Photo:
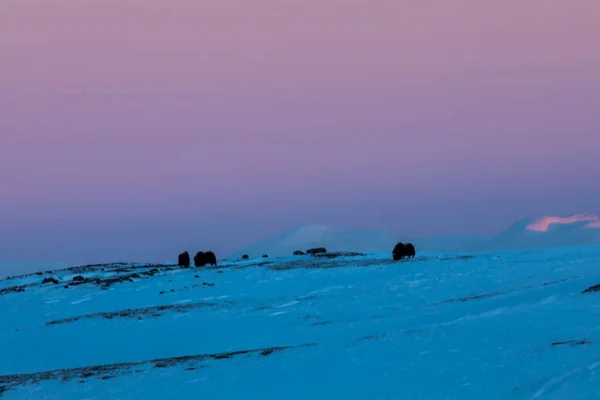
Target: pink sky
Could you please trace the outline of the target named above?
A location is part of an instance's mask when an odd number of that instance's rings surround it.
[[[121,257],[138,256],[153,242],[151,258],[170,254],[189,244],[212,246],[223,254],[298,224],[325,223],[343,227],[383,228],[407,235],[496,232],[522,216],[562,215],[594,210],[600,202],[600,124],[597,111],[600,100],[600,3],[596,0],[471,0],[402,2],[395,0],[253,0],[167,0],[67,0],[41,1],[3,0],[0,11],[0,224],[1,253],[16,257],[28,248],[39,257],[60,258],[74,245]]]

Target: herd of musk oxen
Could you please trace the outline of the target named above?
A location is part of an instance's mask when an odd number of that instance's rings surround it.
[[[414,244],[398,242],[395,246],[392,252],[393,260],[396,261],[406,258],[414,258],[416,254]],[[211,251],[204,252],[200,251],[193,257],[194,265],[197,267],[202,267],[208,264],[215,267],[217,264],[217,260],[215,254]],[[314,255],[327,253],[326,248],[322,247],[308,249],[306,252],[298,250],[293,252],[293,256],[308,255]],[[178,255],[178,266],[185,268],[189,268],[191,264],[190,254],[186,251]],[[249,259],[249,254],[245,254],[240,258],[245,259]],[[266,258],[269,256],[265,254],[261,257]]]
[[[216,266],[217,262],[215,254],[211,251],[205,252],[200,251],[195,255],[193,260],[196,267],[202,267],[209,263],[212,266]],[[178,260],[178,266],[185,268],[189,268],[191,263],[190,256],[187,251],[179,255]]]

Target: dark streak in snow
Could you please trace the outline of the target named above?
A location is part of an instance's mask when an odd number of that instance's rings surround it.
[[[586,339],[582,339],[584,340],[573,340],[557,342],[553,342],[552,345],[553,346],[567,345],[571,347],[580,346],[589,344],[593,344],[591,342]]]
[[[96,377],[103,380],[111,379],[119,375],[125,375],[144,372],[140,367],[168,368],[183,365],[189,370],[200,368],[204,366],[197,366],[198,363],[213,360],[221,360],[245,355],[250,356],[255,355],[268,356],[278,352],[305,347],[316,346],[315,342],[293,346],[278,346],[266,348],[211,354],[205,354],[168,358],[148,360],[137,362],[129,362],[104,365],[90,366],[79,368],[63,369],[43,372],[0,376],[0,396],[6,391],[15,389],[16,387],[34,384],[44,381],[60,380],[65,382]]]
[[[50,321],[45,324],[47,326],[72,323],[84,319],[102,318],[106,319],[119,318],[135,318],[139,319],[143,317],[157,317],[162,315],[161,312],[170,311],[181,312],[186,312],[196,308],[215,307],[228,307],[233,305],[236,303],[229,301],[225,301],[221,303],[204,302],[185,304],[179,304],[165,305],[132,309],[128,309],[111,312],[100,312],[78,316]]]

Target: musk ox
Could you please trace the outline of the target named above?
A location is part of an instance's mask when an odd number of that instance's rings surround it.
[[[200,267],[205,265],[206,264],[205,259],[205,253],[201,251],[198,251],[194,257],[194,264],[196,267]]]
[[[404,258],[405,254],[405,246],[403,243],[399,242],[395,246],[392,252],[394,262]]]
[[[178,255],[178,266],[182,267],[183,268],[188,268],[190,265],[190,257],[188,252],[187,251]]]
[[[407,243],[405,246],[405,254],[407,258],[414,258],[416,254],[415,248],[414,247],[412,243]]]
[[[398,243],[397,243],[392,252],[393,257],[394,261],[398,261],[399,260],[404,259],[404,257],[410,258],[414,258],[415,254],[415,250],[414,246],[410,243],[404,244],[400,242]]]
[[[245,260],[248,259],[249,259],[249,255],[247,254],[243,254],[241,258]]]
[[[217,260],[215,254],[211,251],[209,251],[205,253],[205,256],[206,264],[210,264],[212,266],[216,266],[217,264]]]
[[[200,251],[195,255],[194,259],[194,263],[196,267],[201,267],[207,265],[205,264],[209,264],[212,266],[216,266],[217,262],[215,254],[211,251],[205,252]]]
[[[294,251],[293,255],[297,256],[301,255],[305,255],[305,253],[303,251],[297,250],[295,251]]]

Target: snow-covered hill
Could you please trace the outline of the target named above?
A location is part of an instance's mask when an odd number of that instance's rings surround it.
[[[360,230],[340,229],[322,225],[310,225],[295,228],[283,233],[269,238],[231,254],[228,258],[235,259],[244,254],[248,254],[252,256],[261,256],[265,254],[282,257],[291,255],[295,250],[305,251],[309,248],[318,247],[324,247],[331,251],[385,252],[390,253],[397,242],[411,242],[416,246],[419,252],[454,252],[469,251],[490,238],[477,236],[443,236],[427,238],[413,238],[397,235],[391,232],[375,230]]]
[[[259,242],[249,247],[231,254],[228,258],[237,258],[244,254],[256,257],[266,254],[279,257],[289,256],[296,250],[305,251],[310,248],[317,247],[324,247],[329,251],[390,251],[399,240],[396,235],[385,231],[369,230],[353,230],[339,229],[322,225],[310,225],[298,227]]]
[[[388,252],[352,256],[263,258],[225,263],[215,268],[180,269],[174,266],[130,264],[89,266],[0,280],[0,398],[5,399],[242,399],[480,399],[589,399],[598,397],[600,358],[600,319],[595,316],[600,295],[594,287],[600,283],[600,246],[468,255],[419,254],[414,260],[393,263]],[[55,278],[59,283],[41,283],[44,278]]]

